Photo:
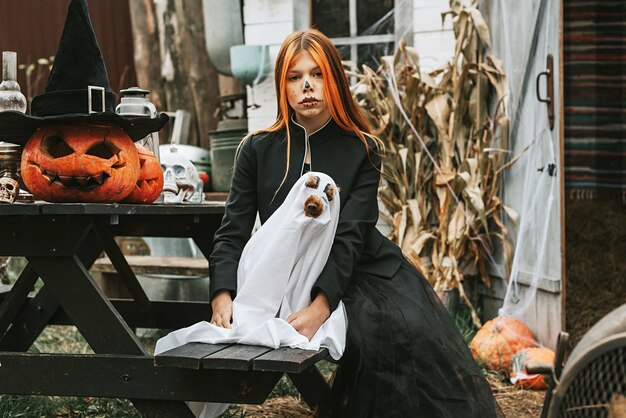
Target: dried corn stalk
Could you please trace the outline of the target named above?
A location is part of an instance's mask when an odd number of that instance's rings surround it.
[[[416,50],[401,44],[393,57],[383,57],[387,65],[376,71],[366,68],[351,75],[359,78],[352,92],[374,127],[374,133],[386,144],[387,152],[384,161],[384,174],[379,196],[387,212],[381,214],[393,227],[395,241],[407,256],[425,275],[437,291],[456,288],[467,305],[471,308],[475,324],[481,325],[476,312],[460,283],[466,274],[479,274],[486,285],[491,285],[486,266],[492,258],[495,245],[502,245],[505,256],[512,253],[507,231],[499,217],[503,206],[498,195],[501,168],[505,165],[508,146],[508,120],[504,107],[506,88],[505,76],[500,60],[485,53],[490,44],[489,30],[477,7],[464,6],[459,0],[451,0],[451,10],[441,15],[444,20],[448,14],[453,18],[456,46],[453,60],[445,67],[430,73],[421,72]]]

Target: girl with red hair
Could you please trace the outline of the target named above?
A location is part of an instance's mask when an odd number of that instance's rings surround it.
[[[378,214],[377,193],[381,172],[380,154],[384,151],[381,142],[369,133],[370,127],[353,100],[338,52],[330,40],[319,31],[311,29],[290,34],[280,47],[275,68],[277,116],[273,125],[245,137],[240,146],[223,222],[214,239],[214,249],[210,257],[212,324],[230,329],[239,259],[252,230],[257,214],[264,223],[280,205],[295,182],[306,172],[312,170],[328,174],[340,188],[340,208],[338,224],[329,257],[311,291],[311,304],[288,317],[288,322],[301,334],[310,339],[342,300],[349,320],[345,351],[338,367],[331,392],[318,409],[318,417],[496,417],[499,411],[488,385],[452,320],[428,283],[402,255],[401,250],[376,229]]]

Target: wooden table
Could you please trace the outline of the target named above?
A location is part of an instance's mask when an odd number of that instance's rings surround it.
[[[28,263],[9,293],[4,294],[0,308],[0,393],[128,398],[144,417],[193,417],[183,401],[203,401],[245,403],[262,403],[285,371],[272,367],[247,367],[229,368],[217,362],[215,367],[160,367],[146,351],[132,329],[138,327],[176,329],[209,318],[211,306],[206,302],[149,301],[115,241],[114,236],[191,237],[207,258],[212,249],[212,239],[225,210],[223,202],[191,205],[54,204],[37,202],[30,204],[0,205],[0,255],[25,256]],[[74,324],[96,354],[92,355],[66,354],[34,354],[26,352],[47,324]],[[94,281],[88,270],[104,250],[134,299],[108,299]],[[296,382],[299,388],[320,387],[319,373],[302,374],[306,381]],[[28,296],[39,276],[45,284],[33,298]],[[316,353],[315,361],[328,353]]]

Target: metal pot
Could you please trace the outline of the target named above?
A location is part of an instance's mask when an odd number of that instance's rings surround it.
[[[176,148],[178,154],[182,155],[191,161],[198,170],[199,172],[204,171],[210,174],[211,163],[210,152],[203,148],[195,146],[182,144],[164,144],[160,146],[160,153],[169,153],[171,148]]]

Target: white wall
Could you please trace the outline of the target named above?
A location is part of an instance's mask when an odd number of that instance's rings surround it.
[[[274,64],[280,45],[286,36],[293,31],[293,11],[292,0],[245,0],[243,9],[244,21],[244,39],[246,44],[259,45],[268,45],[270,58],[272,64],[270,72],[262,82],[252,88],[248,87],[248,105],[259,105],[257,109],[248,108],[248,127],[250,132],[267,126],[275,120],[276,114],[276,108],[275,91],[273,79]]]
[[[433,70],[444,64],[453,57],[454,49],[455,38],[452,28],[452,22],[451,17],[447,17],[442,26],[441,13],[449,10],[449,4],[448,0],[413,0],[413,43],[420,57],[420,64],[425,71]]]
[[[492,31],[492,53],[501,59],[506,73],[508,85],[507,105],[509,110],[511,135],[510,144],[513,154],[522,156],[503,174],[503,204],[512,208],[520,215],[516,225],[509,225],[509,229],[516,242],[509,288],[504,300],[503,313],[514,316],[526,322],[533,331],[541,344],[553,348],[563,323],[562,295],[563,259],[562,243],[561,194],[560,174],[551,177],[545,167],[549,164],[555,164],[557,168],[562,166],[561,158],[560,105],[560,85],[557,77],[554,85],[556,117],[553,130],[549,127],[546,106],[538,101],[535,89],[535,81],[538,74],[546,69],[546,55],[551,52],[555,59],[554,65],[558,76],[561,23],[559,2],[545,2],[545,9],[540,10],[541,0],[526,0],[522,2],[512,2],[508,0],[489,0],[488,24]],[[541,12],[542,24],[535,33],[533,29]],[[527,73],[530,81],[522,92],[523,81]],[[537,35],[536,44],[531,51],[533,35]]]
[[[270,74],[261,83],[254,87],[253,93],[248,87],[248,105],[255,104],[260,108],[248,110],[248,125],[250,131],[266,127],[274,121],[276,116],[276,110],[275,91],[273,79],[274,62],[280,45],[285,37],[294,30],[293,0],[244,0],[244,38],[246,44],[257,45],[268,45],[272,64]],[[413,30],[412,37],[414,45],[420,55],[422,68],[426,70],[432,70],[439,67],[452,57],[454,50],[454,38],[450,17],[442,27],[441,13],[449,9],[448,0],[408,0],[413,2]]]

